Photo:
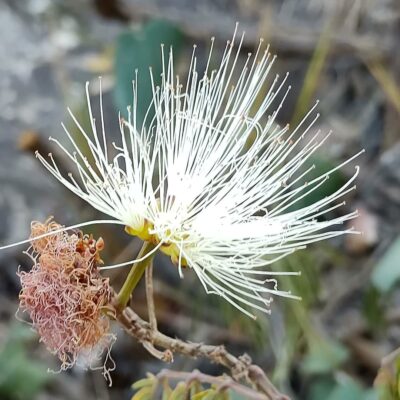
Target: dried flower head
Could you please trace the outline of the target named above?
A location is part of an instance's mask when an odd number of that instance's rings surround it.
[[[64,231],[35,240],[34,238],[53,231],[59,231],[62,227],[50,219],[44,223],[33,222],[31,226],[31,233],[32,245],[28,253],[35,263],[29,272],[19,271],[22,288],[20,294],[20,309],[29,313],[33,327],[40,334],[40,339],[46,346],[50,352],[57,355],[61,361],[61,370],[71,368],[77,361],[80,356],[87,360],[94,361],[106,350],[107,354],[114,339],[109,330],[110,326],[109,319],[105,313],[111,298],[111,291],[108,280],[99,274],[98,267],[101,263],[99,252],[105,246],[102,239],[94,240],[92,236],[84,235],[80,232],[69,234]],[[108,375],[109,370],[104,366],[104,372]]]
[[[172,50],[166,55],[162,45],[163,70],[159,87],[151,75],[153,96],[149,111],[142,125],[137,122],[138,78],[133,83],[134,102],[127,121],[120,119],[121,143],[114,146],[115,157],[110,153],[101,109],[101,124],[96,125],[91,108],[88,86],[87,93],[91,130],[86,132],[71,112],[91,157],[84,154],[78,141],[64,128],[75,149],[71,153],[58,140],[53,139],[75,164],[76,174],[65,177],[51,155],[49,160],[38,154],[39,161],[66,187],[119,224],[125,224],[128,232],[143,239],[152,241],[177,264],[182,276],[182,267],[192,267],[206,291],[223,297],[237,308],[248,314],[247,305],[268,312],[272,294],[293,297],[291,293],[277,289],[276,272],[268,268],[271,263],[313,242],[355,231],[340,226],[357,214],[352,212],[333,218],[328,213],[344,204],[340,199],[353,189],[358,170],[345,184],[334,192],[306,206],[299,202],[323,185],[332,173],[352,160],[355,156],[317,177],[312,176],[313,166],[307,165],[329,135],[324,135],[311,129],[318,118],[314,106],[297,127],[281,126],[277,123],[277,115],[291,87],[285,88],[286,77],[269,79],[275,58],[264,48],[261,40],[254,54],[240,58],[243,36],[238,41],[236,33],[227,44],[217,69],[211,70],[212,41],[210,54],[203,71],[198,71],[195,49],[184,84],[175,73]]]

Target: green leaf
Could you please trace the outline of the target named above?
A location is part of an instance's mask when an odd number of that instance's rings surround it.
[[[170,386],[168,381],[167,380],[164,380],[163,384],[162,382],[162,400],[169,400],[172,392],[173,392],[172,388]]]
[[[147,387],[143,387],[136,393],[135,393],[131,400],[153,400],[154,395],[152,387],[146,386]]]
[[[299,194],[298,199],[292,206],[287,209],[287,211],[294,211],[308,206],[332,194],[341,187],[347,181],[341,170],[336,170],[330,174],[328,179],[320,186],[304,197],[300,198],[301,195],[307,192],[308,188],[307,187]],[[295,187],[299,187],[304,184],[313,180],[336,167],[336,164],[327,158],[316,155],[312,155],[303,165],[296,174],[296,176],[300,175],[303,172],[312,167],[314,168],[304,176],[304,180],[300,181]],[[294,175],[293,179],[295,179]]]
[[[197,394],[202,392],[205,390],[200,382],[194,380],[190,385],[190,395],[192,396],[191,398]]]
[[[348,352],[346,348],[338,342],[332,340],[328,341],[316,340],[311,346],[310,351],[303,362],[303,371],[309,374],[326,374],[338,368],[348,357]]]
[[[326,399],[330,394],[333,390],[335,388],[336,384],[333,378],[329,376],[328,378],[324,376],[312,382],[307,398],[309,400],[317,400]]]
[[[379,400],[380,398],[380,391],[377,389],[369,389],[364,392],[364,399],[362,400]]]
[[[232,390],[229,390],[228,395],[229,393],[229,397],[227,397],[231,400],[246,400],[246,399],[243,395],[239,394]]]
[[[0,398],[4,397],[22,400],[30,400],[34,398],[45,384],[51,379],[47,372],[47,368],[41,363],[28,357],[25,346],[27,341],[33,338],[34,334],[30,329],[20,324],[16,324],[10,330],[8,339],[5,344],[4,348],[0,349]]]
[[[400,235],[391,245],[381,259],[377,263],[372,273],[371,279],[373,284],[379,291],[384,292],[388,292],[400,278]]]
[[[353,380],[349,379],[344,383],[337,386],[334,389],[328,397],[327,400],[342,400],[346,399],[357,400],[365,400],[365,391]]]
[[[366,291],[363,297],[363,301],[362,308],[363,314],[366,319],[368,323],[369,329],[374,333],[381,331],[385,328],[386,323],[385,318],[385,311],[384,313],[385,301],[384,297],[374,286],[370,286]]]
[[[181,382],[177,384],[172,393],[170,395],[169,400],[186,400],[188,390],[186,384],[182,382]]]
[[[341,376],[340,382],[336,382],[331,376],[327,377],[324,377],[312,383],[307,400],[319,400],[323,399],[330,400],[378,400],[377,393],[374,389],[365,390],[355,381],[351,378],[347,376]]]
[[[132,388],[135,389],[139,389],[143,387],[149,386],[153,386],[155,382],[154,376],[152,375],[149,376],[149,377],[141,379],[132,384]]]
[[[209,393],[202,399],[204,400],[220,400],[220,395],[213,389],[211,389]]]
[[[215,390],[213,389],[207,389],[205,390],[200,392],[196,394],[192,397],[192,400],[205,400],[207,397],[208,396],[215,393]]]
[[[160,75],[162,71],[162,61],[161,57],[160,44],[164,44],[165,53],[167,59],[170,46],[173,46],[174,58],[176,59],[182,46],[183,36],[177,27],[165,21],[154,20],[146,24],[145,27],[139,31],[128,31],[120,35],[117,40],[114,70],[115,68],[116,81],[114,95],[115,101],[119,111],[125,116],[127,107],[133,103],[132,81],[135,77],[135,70],[138,69],[138,95],[137,122],[140,127],[151,102],[152,96],[151,81],[149,71],[151,66],[156,86],[160,81]]]
[[[292,126],[296,126],[308,111],[312,102],[319,83],[321,80],[321,76],[328,57],[331,46],[331,24],[327,23],[320,36],[306,74],[301,92],[298,98],[296,106],[291,123]]]

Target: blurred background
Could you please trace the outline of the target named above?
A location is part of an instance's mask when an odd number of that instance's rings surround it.
[[[357,190],[348,196],[346,210],[359,209],[360,215],[352,224],[365,234],[316,244],[275,264],[273,269],[301,271],[301,277],[282,277],[280,287],[302,297],[302,302],[275,299],[271,316],[260,315],[253,321],[216,297],[206,296],[195,275],[188,270],[183,281],[166,258],[160,256],[155,263],[155,302],[160,331],[193,341],[224,345],[235,354],[248,353],[282,391],[298,400],[378,399],[377,386],[384,386],[383,399],[399,399],[398,377],[400,373],[396,350],[400,345],[400,194],[400,3],[395,0],[200,0],[0,0],[0,244],[10,243],[28,237],[31,220],[44,220],[52,214],[58,222],[66,225],[97,218],[99,214],[57,183],[34,158],[34,149],[46,154],[50,151],[48,136],[64,139],[61,120],[74,132],[75,127],[65,109],[69,106],[85,127],[89,123],[84,93],[85,82],[90,81],[94,113],[99,118],[99,75],[102,79],[104,111],[108,136],[118,138],[118,109],[123,113],[132,99],[131,80],[137,67],[140,78],[139,118],[146,109],[150,98],[148,66],[157,74],[161,69],[160,42],[174,46],[176,69],[184,76],[194,43],[198,45],[199,71],[204,66],[211,36],[216,36],[216,54],[212,62],[216,66],[227,39],[231,38],[236,21],[240,22],[239,31],[246,30],[243,55],[257,47],[259,37],[263,37],[278,58],[273,71],[283,76],[288,70],[292,90],[278,118],[281,123],[297,123],[318,98],[321,115],[316,128],[335,132],[314,159],[318,175],[364,148],[366,153],[356,160],[361,169]],[[113,387],[108,388],[99,371],[86,372],[76,368],[60,374],[47,373],[48,368],[57,370],[58,364],[28,327],[15,319],[20,286],[16,273],[18,267],[29,269],[30,261],[19,248],[0,252],[0,399],[101,399],[129,399],[132,395],[131,384],[149,372],[156,373],[166,366],[154,359],[117,326],[113,328],[119,338],[111,351],[118,368],[112,373]],[[140,246],[117,227],[99,226],[84,230],[105,239],[104,259],[109,264],[125,261],[135,256]],[[308,202],[334,191],[355,170],[353,163],[333,175],[325,186],[304,201]],[[197,368],[209,374],[222,374],[221,369],[202,360],[190,360],[178,357],[171,368],[187,371]],[[133,307],[142,316],[147,317],[144,289],[139,287],[134,296]],[[119,287],[124,270],[109,275],[114,286]]]

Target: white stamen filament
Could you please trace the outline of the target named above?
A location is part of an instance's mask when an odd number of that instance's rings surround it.
[[[331,134],[321,137],[321,132],[311,133],[320,115],[315,113],[318,101],[291,132],[288,126],[281,127],[275,122],[291,87],[284,88],[289,75],[270,77],[275,58],[263,46],[261,40],[253,55],[249,54],[242,63],[240,56],[243,34],[234,46],[237,26],[232,40],[227,43],[217,70],[211,70],[214,42],[212,38],[205,71],[198,73],[195,46],[192,54],[185,87],[175,74],[172,48],[168,52],[161,46],[162,70],[160,87],[150,70],[153,97],[142,126],[138,126],[137,117],[138,98],[137,71],[133,83],[133,109],[128,108],[128,120],[120,120],[121,142],[112,146],[117,156],[111,158],[108,152],[101,95],[100,100],[101,129],[98,134],[90,103],[88,84],[86,90],[91,132],[86,132],[69,109],[70,114],[90,152],[89,158],[63,125],[75,151],[70,152],[57,140],[53,140],[76,166],[76,177],[64,177],[50,154],[50,162],[38,154],[39,160],[61,183],[95,208],[114,219],[104,223],[119,223],[139,232],[146,228],[158,244],[151,254],[167,244],[177,250],[178,275],[183,276],[183,264],[193,269],[207,293],[217,294],[248,315],[255,317],[246,309],[247,305],[268,313],[272,294],[296,299],[291,293],[279,290],[273,276],[294,275],[298,272],[277,272],[267,268],[270,264],[314,242],[347,233],[356,233],[350,228],[333,228],[355,217],[357,213],[353,212],[331,219],[320,219],[345,204],[335,202],[354,189],[353,183],[358,174],[358,168],[341,188],[310,205],[299,207],[300,201],[323,186],[331,174],[354,160],[360,153],[317,177],[304,182],[315,167],[306,164]],[[138,262],[142,259],[103,267],[100,269],[112,269]]]
[[[42,234],[29,239],[27,239],[17,242],[8,245],[0,246],[0,250],[4,250],[7,249],[24,244],[27,244],[40,239],[51,236],[55,234],[60,233],[65,231],[79,228],[84,227],[90,225],[103,224],[124,225],[124,223],[120,221],[112,220],[93,220],[65,227]]]

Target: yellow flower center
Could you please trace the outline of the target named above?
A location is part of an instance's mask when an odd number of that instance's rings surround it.
[[[148,232],[153,228],[152,224],[145,220],[143,227],[140,229],[136,229],[132,227],[128,226],[125,227],[125,231],[130,235],[139,237],[141,240],[146,241],[150,241],[154,243],[156,243],[159,241],[154,241],[154,235],[153,235]]]
[[[142,240],[151,242],[155,244],[160,244],[160,238],[156,235],[149,232],[153,229],[153,225],[149,221],[145,220],[144,226],[140,229],[136,229],[126,225],[125,230],[130,236],[136,236]],[[165,242],[160,246],[160,250],[171,258],[172,263],[179,266],[179,260],[182,267],[187,267],[188,263],[184,257],[180,257],[180,251],[177,245],[173,243],[169,242]]]

